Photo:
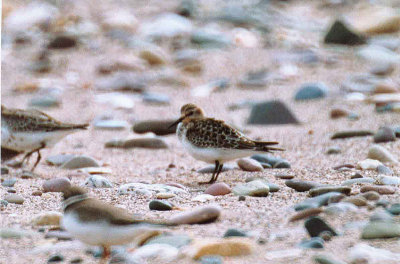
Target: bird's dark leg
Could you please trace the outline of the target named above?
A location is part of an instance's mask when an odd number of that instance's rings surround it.
[[[41,149],[37,150],[37,159],[34,165],[31,170],[33,172],[40,161],[41,159],[41,155],[40,150]]]
[[[21,163],[23,164],[27,158],[29,162],[29,160],[30,156],[34,153],[37,152],[38,154],[37,159],[32,169],[31,168],[32,173],[40,161],[41,159],[41,157],[40,150],[44,148],[45,147],[45,143],[42,142],[40,147],[37,148],[27,153],[24,157]]]
[[[199,182],[199,184],[209,184],[214,182],[215,181],[214,179],[217,172],[219,168],[220,164],[218,160],[215,161],[215,166],[214,171],[210,180],[211,181],[205,182]]]
[[[223,166],[223,164],[220,164],[218,170],[216,174],[213,182],[217,181],[218,177],[222,170]]]

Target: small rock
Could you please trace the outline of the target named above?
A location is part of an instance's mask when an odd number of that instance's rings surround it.
[[[46,180],[43,184],[42,186],[43,192],[61,192],[70,187],[71,185],[71,183],[69,179],[67,178],[56,178],[54,179]]]
[[[370,183],[374,183],[376,181],[372,178],[368,177],[362,177],[364,178],[359,178],[351,179],[347,180],[342,183],[343,186],[350,186],[356,184]]]
[[[172,263],[177,260],[179,251],[176,247],[166,244],[151,244],[143,246],[136,249],[130,256],[128,263],[149,263],[150,260],[157,260],[161,263]],[[122,263],[127,263],[126,261]]]
[[[56,155],[51,156],[47,158],[46,157],[46,162],[51,165],[57,166],[61,166],[62,165],[74,157],[76,156],[72,154],[58,154]]]
[[[265,88],[268,83],[268,79],[269,75],[266,69],[262,68],[264,69],[249,72],[239,81],[238,86],[242,88]]]
[[[351,203],[344,202],[341,202],[337,203],[331,203],[325,208],[324,212],[329,215],[338,215],[343,213],[352,212],[356,212],[358,211],[358,207],[355,205]]]
[[[220,256],[204,256],[200,258],[200,263],[203,264],[222,264],[223,262],[223,258]]]
[[[17,181],[17,179],[15,178],[7,178],[9,179],[4,179],[1,184],[2,186],[7,187],[13,187]]]
[[[398,89],[396,84],[392,82],[384,81],[386,82],[378,83],[376,84],[373,91],[374,94],[388,94],[392,93],[394,94],[399,92],[399,89]],[[386,128],[388,128],[387,126]]]
[[[120,92],[143,93],[147,85],[147,81],[144,77],[139,75],[135,73],[125,72],[118,72],[112,75],[97,80],[94,86],[96,90],[104,92],[113,92],[115,93],[104,94],[100,94],[96,95],[96,102],[107,104],[108,103],[112,105],[117,108],[124,108],[129,109],[133,107],[134,103],[131,97],[115,92]]]
[[[40,191],[33,191],[32,194],[32,196],[42,196],[42,192]]]
[[[400,56],[399,54],[384,47],[372,44],[370,45],[365,45],[360,48],[357,52],[357,55],[362,58],[372,63],[382,64],[383,63],[391,63],[396,64],[400,60]]]
[[[332,146],[334,147],[330,147],[327,151],[326,153],[329,155],[336,154],[340,154],[341,152],[341,148],[337,146]]]
[[[329,192],[331,193],[326,193],[315,197],[309,198],[305,200],[294,206],[294,209],[297,211],[306,210],[304,209],[313,208],[317,208],[319,207],[327,204],[329,200],[333,198],[333,197],[342,196],[343,196],[343,194],[336,192]]]
[[[163,65],[167,63],[167,57],[161,49],[155,46],[152,46],[141,50],[139,53],[139,57],[146,61],[147,61],[148,64],[152,66],[158,66]]]
[[[393,216],[388,212],[384,210],[380,210],[375,212],[374,213],[374,214],[370,216],[370,222],[393,222]]]
[[[9,169],[6,167],[1,167],[1,175],[5,175],[9,173]],[[3,153],[3,151],[0,152]]]
[[[133,33],[137,28],[138,26],[138,21],[136,17],[129,10],[121,9],[114,9],[114,10],[107,12],[103,15],[102,13],[103,17],[101,24],[103,29],[107,31],[114,30],[119,30]]]
[[[295,177],[294,175],[284,174],[276,174],[275,177],[276,178],[278,179],[289,180],[293,179]]]
[[[289,180],[285,181],[285,183],[287,186],[299,192],[303,192],[308,191],[313,188],[316,188],[321,186],[321,184],[316,182],[311,181],[295,180]]]
[[[192,239],[189,236],[185,235],[173,235],[164,234],[151,238],[146,241],[144,245],[157,244],[165,244],[178,248],[180,248],[187,245],[191,243]]]
[[[246,197],[241,195],[240,197],[239,195],[238,201],[245,201],[246,199]]]
[[[310,249],[311,248],[324,248],[324,240],[322,238],[318,237],[314,237],[308,240],[304,240],[300,242],[298,246],[302,248]]]
[[[387,195],[394,194],[396,190],[395,189],[395,188],[387,186],[377,186],[373,185],[375,186],[364,186],[360,188],[360,192],[363,193],[367,193],[373,191],[373,192],[377,192],[378,194]]]
[[[240,168],[245,171],[255,172],[256,171],[263,171],[263,168],[259,162],[253,159],[247,158],[242,158],[238,160],[237,163]]]
[[[226,47],[232,44],[230,39],[222,33],[216,30],[200,29],[192,33],[191,38],[191,43],[195,44],[201,47],[202,48],[221,48]]]
[[[358,243],[349,249],[348,256],[349,263],[355,263],[353,264],[364,263],[397,263],[399,258],[400,258],[400,254],[396,253],[390,251],[385,249],[377,248],[370,246],[364,243]]]
[[[197,208],[196,208],[192,211],[188,212],[184,212],[174,216],[170,219],[170,223],[173,224],[193,224],[210,223],[216,221],[220,215],[222,210],[219,206],[213,205],[209,205]]]
[[[119,188],[119,193],[122,194],[134,194],[139,195],[152,196],[153,194],[162,193],[172,193],[177,194],[184,193],[188,192],[184,190],[184,189],[173,186],[162,184],[155,184],[135,183],[130,183],[122,185]]]
[[[297,119],[289,109],[283,102],[279,101],[268,101],[259,103],[252,106],[251,112],[247,122],[249,124],[271,125],[282,124],[298,124],[299,122]]]
[[[400,177],[393,176],[389,176],[379,175],[376,181],[377,184],[386,185],[400,185]]]
[[[400,203],[396,203],[394,204],[393,204],[388,208],[386,210],[393,215],[397,215],[396,216],[400,215]]]
[[[341,202],[354,204],[355,205],[358,207],[367,206],[367,202],[366,198],[365,198],[361,196],[354,196],[350,197],[347,197],[341,200]]]
[[[88,178],[87,179],[84,184],[86,186],[94,188],[112,188],[113,186],[113,184],[106,178],[102,176],[98,175],[93,175]]]
[[[36,216],[33,220],[33,224],[36,225],[41,226],[45,225],[60,226],[60,222],[62,217],[62,213],[58,212],[46,212]]]
[[[360,173],[356,173],[352,175],[351,178],[352,179],[364,178],[363,177]]]
[[[237,229],[228,229],[223,236],[224,238],[231,237],[247,237],[247,235],[244,231]]]
[[[304,224],[306,229],[311,237],[318,237],[321,232],[327,231],[331,233],[332,235],[336,236],[337,234],[332,228],[323,221],[320,217],[314,216],[306,220]]]
[[[204,256],[210,255],[229,256],[240,256],[247,255],[251,254],[254,248],[254,244],[250,239],[241,237],[230,237],[232,238],[216,239],[205,239],[194,242],[188,250],[186,254],[194,259],[198,259]]]
[[[380,199],[379,191],[373,190],[363,189],[363,186],[360,190],[361,194],[362,192],[361,196],[370,201],[376,201]]]
[[[325,84],[321,83],[309,83],[311,84],[306,84],[302,85],[296,93],[295,96],[295,100],[297,101],[314,99],[323,98],[327,96],[329,90]]]
[[[44,96],[40,96],[32,98],[28,103],[29,106],[32,107],[42,107],[46,108],[53,107],[57,107],[61,105],[61,101],[58,98],[51,95],[48,95]]]
[[[339,20],[336,20],[331,26],[324,38],[324,43],[330,44],[351,45],[358,45],[366,43],[366,41],[365,37],[349,29],[349,27],[343,22]]]
[[[344,194],[348,195],[351,193],[351,189],[350,187],[340,186],[329,186],[325,187],[317,187],[313,188],[309,191],[309,195],[312,197],[320,195],[325,193],[334,192],[344,193]]]
[[[361,137],[374,135],[375,134],[371,131],[365,130],[353,130],[351,131],[343,131],[334,133],[334,135],[332,135],[331,139],[340,139],[356,137]]]
[[[193,30],[192,22],[188,19],[182,16],[176,14],[170,13],[164,13],[151,21],[142,23],[141,24],[138,30],[138,33],[146,37],[155,39],[160,38],[170,38],[188,34]]]
[[[178,51],[175,55],[175,63],[179,69],[180,68],[183,71],[194,74],[197,74],[202,72],[204,67],[202,63],[199,58],[200,56],[196,50],[180,50],[182,51]]]
[[[373,159],[367,159],[362,161],[361,161],[357,163],[357,167],[363,170],[376,170],[376,169],[379,165],[383,165],[380,161]]]
[[[362,240],[363,239],[394,238],[400,237],[400,224],[396,223],[386,222],[370,222],[369,224],[364,227],[361,236]]]
[[[9,228],[4,228],[0,229],[0,238],[5,239],[10,239],[8,238],[17,239],[28,236],[33,236],[34,234],[34,233],[27,231],[17,229]]]
[[[7,191],[9,193],[16,193],[16,190],[13,188],[8,188]]]
[[[334,170],[344,171],[349,170],[353,168],[354,168],[356,167],[352,164],[343,164],[333,167]]]
[[[202,194],[198,195],[192,198],[191,201],[200,202],[204,202],[211,201],[215,200],[215,196],[208,194]]]
[[[225,195],[231,193],[231,188],[226,184],[221,182],[219,183],[215,183],[211,185],[206,189],[204,193],[207,194],[209,194],[215,196]]]
[[[170,128],[168,127],[176,120],[151,120],[147,121],[142,121],[135,124],[132,128],[134,132],[139,134],[151,132],[159,136],[167,135],[171,134],[175,134],[177,126],[176,125]]]
[[[297,213],[291,217],[290,216],[289,222],[292,222],[300,220],[311,217],[312,216],[316,216],[320,214],[320,213],[324,211],[320,208],[310,208],[301,211]]]
[[[373,67],[370,72],[375,75],[379,76],[383,76],[390,75],[395,69],[394,65],[391,63],[383,63],[385,64],[380,64]]]
[[[73,237],[66,231],[61,231],[55,230],[53,231],[51,230],[46,233],[45,238],[46,239],[56,238],[59,241],[68,241],[73,240]]]
[[[95,122],[94,126],[96,129],[109,130],[122,130],[128,127],[129,126],[127,122],[126,121],[116,120],[100,120],[96,122]]]
[[[256,181],[249,182],[244,184],[240,184],[236,185],[233,189],[233,193],[236,195],[241,196],[239,195],[248,196],[263,197],[268,196],[269,192],[269,186],[264,183],[264,182],[260,180],[256,180]]]
[[[176,195],[172,193],[157,193],[156,198],[159,199],[167,199],[171,198],[176,197]]]
[[[55,254],[55,255],[50,256],[48,260],[48,263],[59,262],[60,262],[64,261],[64,257],[63,256],[59,254]]]
[[[149,208],[150,210],[163,211],[168,211],[173,209],[173,205],[170,203],[166,201],[158,200],[152,200],[149,204]]]
[[[24,198],[21,196],[17,194],[7,194],[4,196],[4,200],[8,202],[9,203],[19,204],[23,204],[24,202]]]
[[[367,8],[365,8],[358,13],[357,17],[355,17],[355,22],[354,26],[358,31],[366,34],[371,35],[390,33],[394,33],[400,31],[400,16],[396,10],[396,9],[389,7],[385,7],[372,5]]]
[[[61,168],[66,169],[76,169],[88,167],[98,167],[100,166],[96,160],[88,156],[80,155],[82,156],[76,156],[64,163],[61,167]]]
[[[379,165],[376,170],[379,173],[377,174],[388,175],[393,175],[393,171],[389,168],[383,165]]]
[[[314,262],[315,262],[319,264],[346,264],[345,262],[341,261],[329,256],[323,255],[318,255],[313,257]]]
[[[392,128],[388,127],[381,127],[378,131],[374,136],[374,142],[377,143],[387,142],[394,141],[396,140],[396,136],[394,131]]]
[[[159,105],[166,105],[170,104],[170,98],[168,95],[155,93],[149,93],[147,92],[143,94],[142,97],[143,102],[144,102],[148,104]]]
[[[77,44],[77,39],[71,36],[64,35],[60,35],[55,37],[50,41],[50,42],[47,47],[49,49],[66,49],[75,47]]]
[[[160,138],[152,138],[148,137],[146,138],[137,138],[125,140],[113,140],[106,143],[105,146],[107,148],[122,148],[127,149],[136,148],[157,149],[166,149],[169,147],[168,146],[164,140]]]

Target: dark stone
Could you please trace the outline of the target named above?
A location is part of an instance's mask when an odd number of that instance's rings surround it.
[[[6,148],[1,147],[1,161],[6,161],[11,159],[15,157],[20,154],[22,153],[20,152],[19,152]],[[3,173],[3,167],[2,169],[2,175]]]
[[[145,133],[152,132],[159,136],[167,135],[176,133],[177,125],[172,126],[174,127],[168,127],[176,120],[150,120],[148,121],[142,121],[135,124],[132,129],[135,133],[139,133],[140,134]]]
[[[299,124],[299,122],[296,118],[284,103],[280,101],[268,101],[260,103],[253,105],[251,111],[250,116],[247,122],[249,124],[273,125],[280,124]]]
[[[351,131],[345,131],[337,132],[330,138],[333,139],[341,139],[355,137],[361,137],[374,135],[375,134],[371,131],[367,130],[355,130]]]
[[[351,45],[359,45],[367,43],[365,37],[351,31],[342,21],[338,20],[336,20],[330,28],[324,38],[324,43],[330,44]]]
[[[331,227],[324,222],[321,218],[317,216],[312,216],[314,217],[311,217],[305,221],[305,227],[307,231],[311,237],[318,237],[320,233],[324,232],[325,231],[329,231],[332,235],[336,236],[337,234]]]
[[[396,140],[396,136],[394,131],[392,128],[388,127],[381,127],[374,136],[374,142],[377,143],[389,142],[394,141]]]
[[[393,215],[397,215],[396,216],[400,215],[400,203],[396,203],[392,205],[388,208],[386,210]]]
[[[243,88],[261,88],[266,87],[266,86],[268,82],[268,73],[265,68],[257,71],[251,71],[248,73],[239,81],[238,86],[242,87]]]
[[[312,238],[308,240],[304,240],[299,243],[299,247],[308,249],[313,248],[318,248],[320,249],[324,247],[324,240],[322,238],[318,237],[312,237]]]
[[[48,262],[49,263],[56,262],[60,262],[64,260],[64,257],[62,255],[56,254],[57,255],[53,255],[49,257]]]
[[[163,211],[167,211],[172,210],[173,206],[173,205],[166,201],[158,200],[152,200],[149,204],[149,209],[152,210]]]
[[[5,175],[9,173],[9,169],[6,167],[1,167],[1,175]]]
[[[244,196],[239,196],[238,202],[239,201],[245,201],[246,199],[246,197]]]
[[[83,259],[79,257],[77,257],[73,259],[70,261],[70,264],[78,264],[83,262]]]
[[[335,197],[339,196],[343,196],[343,194],[336,192],[330,192],[315,197],[309,198],[299,203],[294,206],[295,211],[299,211],[304,210],[310,208],[316,208],[320,207],[324,205],[327,205],[329,200],[331,200]]]
[[[296,93],[294,99],[297,101],[316,99],[326,97],[326,96],[328,92],[328,88],[322,83],[310,83],[302,86],[300,88]]]
[[[58,36],[57,36],[51,40],[47,47],[50,49],[66,49],[75,47],[77,44],[77,40],[73,37],[65,35],[60,35]]]
[[[223,260],[221,256],[217,255],[213,256],[215,255],[207,255],[200,258],[200,263],[203,264],[222,264],[223,262]]]
[[[71,235],[67,232],[66,231],[62,231],[54,230],[55,231],[50,231],[46,233],[45,238],[45,239],[54,238],[55,238],[60,241],[67,241],[72,240],[72,239]]]
[[[244,231],[237,229],[228,229],[225,233],[223,237],[225,238],[230,237],[247,237],[246,233]]]
[[[289,168],[291,167],[290,163],[286,160],[279,157],[275,157],[271,155],[263,154],[256,154],[250,157],[255,160],[256,160],[261,163],[264,168],[270,168],[268,167],[279,168]],[[269,164],[270,166],[266,165]]]
[[[197,7],[196,4],[196,2],[192,0],[183,0],[178,7],[176,11],[177,13],[178,14],[185,17],[192,17],[195,15]]]
[[[305,192],[310,190],[313,188],[319,187],[323,185],[319,183],[312,181],[294,180],[288,180],[284,182],[287,186],[299,192]]]

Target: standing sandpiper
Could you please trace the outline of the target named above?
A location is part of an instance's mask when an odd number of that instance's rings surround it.
[[[62,219],[62,226],[75,238],[89,245],[99,246],[103,246],[103,259],[107,258],[110,254],[110,247],[114,245],[120,245],[132,242],[141,242],[141,240],[161,233],[160,227],[165,223],[149,222],[134,219],[133,215],[122,209],[88,196],[85,190],[80,187],[72,186],[63,191],[63,205],[64,215]]]
[[[171,126],[179,124],[176,132],[179,139],[187,151],[196,159],[209,163],[215,163],[215,168],[211,180],[207,182],[200,182],[200,184],[207,183],[214,183],[217,179],[223,167],[223,163],[232,160],[248,156],[260,152],[284,151],[283,149],[269,146],[279,144],[278,142],[271,142],[255,141],[248,138],[240,132],[228,125],[223,121],[205,117],[202,109],[193,104],[187,104],[181,107],[181,117],[175,122]]]
[[[87,128],[88,124],[70,124],[62,123],[56,120],[42,112],[34,110],[9,109],[2,105],[1,108],[1,148],[20,153],[26,153],[22,161],[22,163],[34,153],[38,153],[37,159],[31,171],[33,171],[41,159],[40,150],[46,147],[50,147],[52,146],[68,134]]]

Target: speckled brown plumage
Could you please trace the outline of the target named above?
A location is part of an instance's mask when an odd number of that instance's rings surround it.
[[[8,127],[11,131],[16,132],[42,131],[47,132],[60,130],[81,129],[85,129],[89,124],[69,124],[60,122],[42,112],[37,110],[33,110],[11,109],[7,108],[2,105],[1,110],[1,121],[6,123]]]

